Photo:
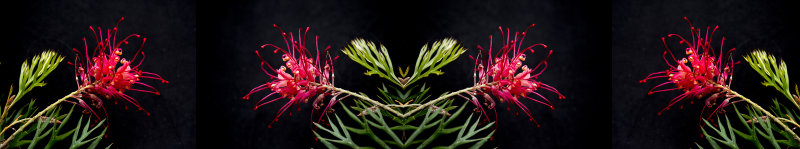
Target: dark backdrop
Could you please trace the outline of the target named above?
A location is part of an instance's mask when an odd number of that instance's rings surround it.
[[[682,17],[687,16],[696,27],[720,26],[715,35],[714,48],[718,48],[721,37],[726,36],[725,49],[736,48],[733,58],[743,63],[734,67],[732,89],[762,104],[772,103],[768,99],[777,98],[782,101],[783,96],[773,89],[761,86],[759,82],[763,80],[742,58],[744,54],[756,49],[762,49],[784,59],[788,64],[790,78],[799,78],[797,68],[800,62],[791,58],[797,56],[798,26],[796,19],[800,14],[792,4],[779,2],[744,1],[633,1],[615,0],[613,4],[612,17],[612,77],[612,113],[613,148],[684,148],[695,147],[694,142],[706,142],[700,136],[701,132],[698,125],[701,121],[700,114],[702,107],[701,100],[695,100],[695,104],[681,102],[658,117],[657,113],[666,106],[671,99],[680,94],[678,91],[647,95],[647,91],[664,80],[653,81],[643,84],[637,82],[650,73],[666,70],[667,66],[661,57],[665,48],[660,38],[672,33],[680,34],[686,38],[690,38],[689,27]],[[677,56],[684,57],[683,46],[679,46],[677,40],[673,39],[666,42]]]
[[[551,148],[606,147],[609,140],[609,118],[608,46],[608,3],[598,5],[568,1],[512,1],[504,2],[458,1],[378,3],[367,1],[333,2],[283,1],[220,1],[200,3],[199,21],[200,59],[200,93],[198,129],[200,144],[213,144],[233,148],[298,148],[321,147],[319,142],[314,141],[309,116],[310,105],[303,104],[300,111],[293,109],[293,117],[286,114],[270,128],[266,127],[286,100],[270,104],[254,111],[257,99],[267,93],[255,94],[251,100],[241,100],[252,88],[264,83],[268,78],[259,68],[259,60],[254,52],[262,45],[268,43],[283,43],[281,36],[271,25],[277,24],[287,31],[297,32],[298,28],[311,26],[311,35],[320,35],[320,46],[330,45],[342,58],[335,62],[336,74],[336,86],[373,95],[382,78],[362,76],[365,69],[348,59],[339,50],[351,40],[358,37],[381,43],[387,47],[396,65],[401,66],[413,65],[419,49],[423,44],[447,37],[454,37],[469,49],[468,54],[475,54],[477,45],[488,46],[488,34],[498,35],[497,26],[511,27],[512,31],[521,31],[534,22],[537,26],[530,31],[525,44],[544,43],[555,51],[549,61],[550,66],[540,79],[554,86],[566,96],[567,100],[557,100],[555,95],[543,93],[553,101],[555,111],[533,102],[522,101],[531,109],[534,116],[542,125],[538,128],[523,115],[515,116],[513,111],[499,110],[498,128],[493,141],[488,142],[487,147],[497,146],[503,148]],[[434,87],[432,94],[437,95],[445,91],[452,91],[470,86],[472,78],[471,71],[472,65],[466,54],[443,69],[446,75],[427,78],[423,81]],[[534,65],[545,57],[544,50],[538,50],[537,54],[529,55],[526,64]],[[274,67],[280,64],[279,55],[271,54],[270,50],[261,50]]]
[[[5,90],[11,83],[16,84],[21,63],[46,49],[53,49],[67,58],[45,81],[49,84],[44,88],[36,89],[26,99],[35,98],[43,106],[77,89],[73,68],[65,62],[73,60],[75,55],[70,49],[74,48],[83,50],[84,44],[81,38],[86,37],[92,47],[93,36],[88,26],[100,26],[104,29],[111,29],[122,16],[126,18],[119,26],[118,37],[122,38],[133,33],[139,34],[148,39],[143,50],[148,56],[140,67],[142,70],[159,74],[171,83],[162,85],[159,81],[143,79],[145,83],[152,85],[162,93],[158,95],[129,91],[125,93],[140,101],[141,106],[150,112],[150,116],[129,106],[130,110],[126,110],[122,102],[116,105],[111,102],[105,102],[110,121],[108,142],[114,143],[114,148],[196,148],[196,118],[195,113],[196,103],[196,77],[195,6],[194,1],[94,1],[79,0],[62,2],[48,1],[28,1],[1,6],[4,32],[2,43],[3,47],[0,56],[1,88]],[[132,39],[130,44],[123,47],[126,57],[131,58],[140,45],[142,39]]]

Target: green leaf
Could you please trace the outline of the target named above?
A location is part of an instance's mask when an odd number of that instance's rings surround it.
[[[745,55],[744,58],[756,72],[758,72],[766,81],[761,83],[766,86],[771,86],[780,92],[788,99],[797,106],[797,102],[793,100],[793,97],[791,96],[789,80],[787,71],[787,67],[784,61],[781,59],[779,64],[776,59],[773,55],[767,53],[761,50],[756,50],[747,55]]]
[[[66,125],[68,123],[75,106],[73,105],[69,110],[68,114],[62,115],[64,119],[61,119],[61,124],[55,126],[53,135],[51,135],[51,137],[48,143],[45,147],[46,149],[53,148],[56,143],[65,139],[69,136],[73,134],[77,128],[74,128],[63,133],[61,133],[61,131]]]
[[[793,136],[781,128],[775,126],[775,122],[765,116],[762,112],[751,107],[747,106],[745,111],[740,111],[734,103],[735,114],[741,125],[732,125],[726,115],[724,123],[718,119],[718,124],[715,126],[704,120],[706,127],[703,128],[703,133],[709,145],[713,148],[722,148],[719,144],[723,144],[727,147],[734,148],[757,148],[761,149],[766,148],[773,148],[777,149],[784,148],[795,148],[799,147],[793,139]],[[774,110],[783,109],[789,110],[778,103],[773,109],[776,114],[780,112]],[[749,140],[749,143],[744,143],[737,142],[737,139]],[[712,133],[707,132],[708,129],[713,130]]]
[[[105,120],[98,122],[98,124],[90,129],[90,118],[84,123],[82,115],[76,128],[78,130],[73,134],[72,141],[70,145],[70,149],[74,149],[79,148],[87,144],[88,143],[92,143],[87,148],[95,148],[99,142],[105,134],[107,129],[103,128],[98,134],[97,129],[101,128]]]
[[[4,107],[0,111],[0,118],[2,121],[0,124],[4,126],[11,123],[11,120],[18,117],[7,117],[9,113],[12,113],[12,107],[29,92],[34,88],[46,85],[43,81],[52,71],[56,69],[58,65],[64,58],[55,52],[47,50],[33,57],[30,61],[24,61],[21,67],[19,75],[17,92],[11,100],[11,91],[9,91],[9,97],[5,104],[0,104]],[[13,87],[9,90],[13,90]],[[5,138],[3,135],[1,138]]]
[[[442,75],[443,73],[440,69],[456,59],[467,50],[458,44],[456,40],[451,38],[448,38],[435,42],[429,46],[426,43],[422,48],[415,64],[415,68],[407,84],[401,85],[405,88],[406,85],[412,84],[423,78],[428,76],[431,74]]]
[[[456,118],[463,112],[466,107],[466,102],[459,106],[452,106],[453,100],[446,100],[446,102],[437,103],[435,107],[449,107],[447,108],[434,108],[426,109],[425,112],[420,112],[420,117],[416,122],[405,124],[391,123],[387,122],[386,116],[394,116],[379,109],[375,110],[372,106],[362,101],[355,101],[357,106],[347,106],[342,103],[340,103],[345,112],[357,125],[346,125],[339,119],[335,121],[328,120],[331,124],[330,129],[319,124],[314,123],[319,129],[313,133],[328,147],[339,145],[345,145],[352,148],[356,142],[347,142],[356,140],[349,140],[351,133],[368,137],[382,148],[425,148],[433,142],[445,140],[452,140],[452,138],[439,139],[440,136],[454,137],[455,133],[461,130],[467,130]],[[476,127],[479,121],[473,121],[470,120],[462,122],[466,124],[472,124],[468,134],[460,136],[462,140],[455,145],[472,145],[473,148],[482,146],[493,133],[486,131],[493,123],[480,127]],[[379,130],[383,133],[377,133],[371,130]],[[454,122],[459,123],[454,126],[449,125]],[[453,113],[450,115],[446,115],[441,113]],[[361,112],[361,116],[355,115]],[[335,130],[345,128],[341,131]]]
[[[409,77],[399,77],[395,74],[393,64],[385,46],[381,45],[377,46],[375,43],[367,41],[363,39],[356,39],[343,49],[343,53],[352,60],[366,68],[365,75],[377,75],[403,88],[405,88],[417,81],[431,74],[442,75],[443,73],[440,69],[457,58],[466,51],[454,39],[448,38],[433,43],[429,45],[427,44],[422,47],[415,64],[413,74]]]
[[[20,99],[27,93],[36,87],[40,87],[46,84],[42,82],[52,71],[56,69],[58,65],[64,58],[53,51],[48,50],[41,53],[40,55],[34,56],[32,60],[28,64],[28,61],[23,62],[21,67],[18,85],[18,91],[12,105]]]
[[[720,128],[718,129],[713,125],[707,121],[708,120],[703,119],[704,123],[712,129],[713,131],[717,136],[717,137],[714,136],[707,133],[706,128],[703,128],[702,131],[706,139],[710,144],[712,147],[716,149],[721,148],[717,143],[721,143],[732,148],[737,148],[735,140],[733,134],[729,134],[727,130],[726,129],[721,123],[718,118]],[[729,121],[728,124],[730,124]],[[727,116],[726,119],[727,121]]]
[[[347,46],[341,51],[350,58],[350,59],[363,66],[368,70],[364,75],[377,75],[382,78],[384,78],[398,85],[402,85],[396,77],[395,77],[391,59],[389,57],[388,53],[386,49],[383,45],[380,45],[380,50],[378,50],[377,46],[372,42],[367,41],[363,39],[355,39]]]
[[[47,149],[52,148],[56,148],[57,143],[65,140],[70,136],[74,137],[80,133],[83,139],[89,136],[95,136],[94,143],[92,144],[99,144],[100,140],[105,133],[94,133],[96,128],[103,127],[99,125],[90,131],[80,131],[81,126],[85,128],[90,125],[88,121],[84,124],[80,119],[75,129],[70,126],[76,124],[70,124],[73,111],[75,106],[73,105],[70,109],[66,111],[66,114],[62,114],[63,110],[59,107],[49,111],[35,122],[34,126],[21,131],[9,145],[8,148],[43,148]],[[29,107],[34,110],[29,110],[24,108],[19,111],[36,111],[33,107]],[[72,145],[82,145],[81,143],[77,143],[73,140]],[[30,117],[32,114],[20,114],[26,117]],[[91,146],[87,148],[95,148]],[[33,136],[28,135],[33,133]],[[65,132],[64,129],[68,129]],[[46,143],[43,146],[42,143]]]
[[[331,142],[339,144],[346,145],[352,148],[358,148],[360,147],[354,143],[346,127],[341,121],[338,116],[339,115],[335,115],[336,118],[338,123],[332,122],[329,117],[327,121],[331,122],[330,129],[327,128],[315,122],[313,124],[318,128],[319,128],[324,131],[327,132],[335,137],[335,139],[326,138],[322,136],[317,132],[319,131],[314,131],[315,136],[328,148],[338,148],[333,144]],[[338,127],[337,128],[337,124],[340,126]]]
[[[476,142],[476,145],[474,145],[470,148],[476,148],[480,146],[493,135],[494,131],[493,129],[489,134],[484,137],[472,139],[469,139],[481,132],[491,127],[494,123],[494,122],[487,124],[479,129],[477,129],[477,125],[479,124],[480,120],[480,118],[473,122],[470,121],[473,116],[472,114],[468,117],[467,122],[469,123],[464,123],[461,130],[459,131],[458,136],[454,142],[448,147],[451,148],[455,148],[461,145],[463,145],[469,143]],[[466,127],[470,126],[468,129]]]

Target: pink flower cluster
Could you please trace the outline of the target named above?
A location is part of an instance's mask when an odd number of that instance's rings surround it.
[[[472,98],[468,99],[482,111],[486,117],[485,111],[478,100],[475,96],[483,97],[489,109],[493,109],[495,105],[493,97],[498,99],[502,102],[507,102],[515,106],[523,111],[529,116],[530,120],[535,122],[539,126],[538,122],[534,120],[527,108],[519,99],[524,98],[547,106],[552,109],[554,108],[548,99],[537,92],[540,88],[557,94],[559,99],[566,98],[553,87],[536,80],[547,67],[547,58],[552,54],[552,50],[547,54],[549,55],[532,69],[522,63],[526,58],[525,51],[534,52],[533,47],[537,46],[548,47],[541,43],[522,48],[522,43],[528,30],[535,25],[530,25],[523,33],[515,32],[512,37],[508,27],[504,32],[502,27],[498,27],[502,36],[502,46],[493,57],[492,52],[492,36],[489,36],[490,40],[490,47],[487,52],[480,46],[477,47],[482,51],[477,57],[469,56],[475,61],[474,72],[474,82],[475,90],[471,94]],[[527,95],[533,94],[541,99],[532,98]]]
[[[281,48],[272,44],[265,44],[260,48],[271,47],[275,48],[274,53],[282,52],[282,59],[285,63],[285,65],[275,69],[265,61],[257,50],[255,51],[261,60],[261,68],[263,72],[269,76],[271,80],[263,84],[252,89],[243,99],[249,99],[251,94],[268,89],[273,91],[258,101],[259,104],[253,109],[255,110],[264,105],[271,103],[280,99],[290,99],[279,111],[279,113],[274,120],[270,123],[269,127],[287,110],[292,106],[299,104],[300,102],[307,103],[309,99],[315,98],[313,105],[315,109],[320,109],[324,98],[333,94],[327,90],[326,86],[333,87],[334,70],[332,64],[337,57],[331,58],[329,54],[321,55],[318,44],[319,36],[316,37],[315,45],[316,57],[310,57],[310,51],[306,47],[305,38],[310,28],[307,27],[303,33],[299,28],[297,32],[302,34],[295,35],[291,32],[287,34],[276,25],[272,25],[282,34],[287,48]],[[331,105],[335,104],[336,100],[330,100],[330,102],[323,111],[323,113],[329,109]],[[268,101],[265,99],[277,93],[280,97]],[[262,66],[267,65],[273,74],[269,72]],[[325,53],[330,49],[330,45],[321,52]]]
[[[96,41],[96,47],[91,50],[93,54],[89,54],[88,45],[85,38],[83,38],[85,45],[84,52],[74,49],[72,50],[84,57],[77,56],[75,62],[69,63],[74,66],[77,84],[79,88],[87,87],[83,93],[76,96],[77,102],[68,101],[85,108],[85,113],[91,113],[97,117],[101,117],[92,108],[101,109],[104,116],[108,116],[103,106],[103,102],[99,97],[107,99],[114,99],[116,105],[118,99],[122,99],[132,104],[149,115],[149,113],[140,106],[137,100],[125,94],[127,90],[147,93],[160,94],[153,86],[140,82],[142,78],[158,80],[164,83],[169,83],[157,74],[148,72],[141,71],[139,68],[146,55],[141,50],[147,38],[142,38],[142,43],[135,55],[129,60],[122,58],[123,50],[120,46],[124,44],[129,44],[128,39],[132,37],[139,38],[141,35],[132,34],[124,38],[118,42],[116,40],[117,27],[124,18],[121,18],[113,29],[109,29],[104,32],[100,27],[95,28],[90,26],[89,29],[94,33]],[[138,59],[141,53],[141,57],[135,65],[132,63]],[[144,88],[133,88],[136,85]],[[85,102],[87,98],[91,103]]]
[[[668,47],[666,43],[666,38],[662,37],[662,41],[667,48],[662,56],[669,67],[668,70],[652,73],[639,82],[644,83],[648,80],[660,78],[668,78],[667,82],[662,83],[652,88],[648,93],[649,94],[668,91],[681,90],[683,93],[672,99],[667,107],[657,114],[660,114],[664,111],[685,98],[694,98],[699,99],[706,98],[705,104],[703,112],[717,104],[716,100],[720,98],[727,97],[723,89],[715,85],[727,86],[732,82],[731,69],[737,63],[733,63],[731,57],[722,57],[729,54],[736,49],[733,48],[725,52],[722,47],[725,37],[722,38],[719,49],[719,56],[715,56],[714,49],[711,45],[713,35],[720,26],[716,26],[713,30],[708,26],[704,32],[701,28],[695,28],[685,16],[684,18],[689,24],[692,36],[690,41],[679,35],[675,34],[669,34],[668,37],[677,37],[681,43],[687,47],[684,50],[687,57],[678,60]],[[729,97],[721,102],[718,107],[711,112],[711,116],[722,108],[731,104]],[[675,88],[662,89],[658,88],[669,84],[673,84]],[[666,56],[668,53],[671,57],[671,63]]]

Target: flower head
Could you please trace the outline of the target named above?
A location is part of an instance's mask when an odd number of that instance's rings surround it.
[[[104,30],[99,27],[88,27],[94,33],[96,41],[96,47],[91,50],[91,54],[85,37],[83,39],[85,46],[84,51],[73,49],[77,54],[75,61],[69,64],[74,66],[76,78],[76,82],[79,88],[86,88],[83,92],[75,97],[76,101],[69,101],[86,109],[85,112],[100,117],[92,108],[102,109],[102,114],[107,115],[103,106],[103,102],[100,97],[107,99],[113,99],[116,105],[118,99],[123,99],[149,115],[149,113],[140,106],[137,100],[124,93],[127,91],[133,91],[157,94],[161,94],[153,86],[140,82],[142,78],[158,80],[164,83],[169,83],[157,74],[148,72],[141,71],[139,68],[145,57],[145,53],[141,50],[147,38],[142,38],[142,43],[138,50],[131,59],[122,58],[124,50],[121,46],[128,44],[131,37],[138,38],[141,36],[134,33],[117,42],[116,37],[118,24],[125,18],[121,18],[113,29]],[[84,100],[89,99],[89,104]],[[138,64],[133,62],[138,60]]]
[[[274,53],[282,52],[282,59],[286,64],[275,69],[265,61],[257,50],[255,52],[261,60],[261,68],[264,73],[268,75],[271,81],[265,83],[252,89],[243,99],[249,99],[251,94],[268,89],[273,91],[262,98],[254,109],[255,110],[262,106],[280,99],[286,99],[290,100],[279,110],[279,113],[274,120],[270,123],[269,127],[287,110],[292,106],[301,103],[299,102],[307,103],[309,99],[315,98],[313,103],[314,109],[320,109],[323,101],[324,97],[333,95],[334,93],[328,91],[328,87],[333,87],[334,76],[332,62],[339,57],[331,58],[329,54],[324,55],[320,54],[318,43],[319,36],[316,36],[315,46],[316,56],[312,58],[310,52],[306,47],[305,38],[310,28],[307,27],[303,33],[299,28],[297,34],[283,32],[277,25],[273,25],[282,35],[285,41],[286,48],[281,48],[272,44],[265,44],[260,48],[271,47],[275,48]],[[327,111],[337,100],[331,100],[322,112]],[[266,98],[278,93],[279,97],[266,101]],[[326,53],[330,49],[330,45],[321,52]],[[272,73],[268,72],[263,66],[268,66]]]
[[[725,52],[722,46],[726,37],[722,37],[720,44],[718,56],[711,44],[714,32],[720,27],[718,25],[712,30],[709,25],[704,32],[701,28],[695,28],[685,16],[684,18],[688,23],[692,34],[691,41],[677,34],[669,34],[668,37],[678,37],[679,43],[686,46],[685,51],[686,57],[678,60],[666,44],[666,38],[662,37],[662,41],[667,48],[661,56],[670,68],[663,71],[652,73],[639,82],[644,83],[648,80],[660,78],[667,78],[667,81],[652,88],[647,94],[677,90],[684,92],[671,100],[668,106],[658,113],[659,115],[681,100],[688,98],[693,99],[701,99],[706,98],[704,109],[710,108],[717,104],[716,100],[723,97],[727,97],[711,114],[715,113],[721,108],[731,104],[730,99],[725,92],[720,86],[728,86],[731,82],[732,78],[731,73],[733,65],[738,63],[733,63],[731,57],[722,57],[729,54],[736,49],[733,48]],[[665,89],[659,88],[671,84],[675,87]],[[666,58],[668,53],[671,57],[671,61]]]
[[[526,36],[527,30],[535,25],[531,25],[523,33],[515,32],[512,37],[508,27],[504,33],[502,27],[498,27],[502,36],[502,46],[493,57],[491,44],[492,36],[489,36],[490,40],[490,46],[487,53],[481,46],[477,46],[482,52],[476,57],[470,56],[475,62],[474,71],[474,83],[475,89],[471,96],[470,100],[474,105],[478,106],[480,111],[485,111],[476,97],[483,97],[489,109],[493,109],[495,105],[493,97],[498,99],[502,102],[507,102],[515,106],[529,116],[530,120],[538,124],[530,114],[527,107],[518,100],[524,98],[545,105],[552,109],[554,108],[548,99],[539,93],[540,88],[557,94],[559,99],[566,98],[554,88],[537,80],[547,66],[547,58],[552,54],[552,50],[548,53],[547,57],[534,67],[532,69],[523,63],[527,58],[525,52],[527,51],[534,52],[533,47],[537,46],[548,47],[541,43],[532,45],[528,47],[522,47],[522,42]],[[536,95],[536,97],[529,97],[530,94]]]

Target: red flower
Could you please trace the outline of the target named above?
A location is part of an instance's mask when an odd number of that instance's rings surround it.
[[[685,51],[687,57],[678,60],[666,44],[666,39],[662,36],[662,41],[667,48],[662,56],[664,60],[670,67],[665,71],[652,73],[639,82],[644,84],[647,80],[661,78],[668,78],[667,82],[662,83],[652,88],[647,94],[676,90],[681,90],[683,93],[671,100],[668,106],[658,113],[660,115],[663,111],[667,110],[676,103],[686,98],[695,98],[699,99],[706,98],[706,106],[704,106],[703,113],[708,108],[712,107],[716,104],[716,100],[723,97],[727,97],[727,93],[721,88],[715,85],[728,86],[731,82],[731,70],[733,66],[739,62],[733,63],[731,57],[722,57],[729,54],[736,48],[729,49],[724,55],[722,46],[726,37],[721,38],[719,56],[715,56],[714,50],[711,44],[714,32],[720,27],[716,26],[713,30],[709,27],[705,30],[705,36],[700,28],[695,28],[685,16],[684,18],[689,24],[692,35],[692,40],[690,41],[677,34],[669,34],[668,37],[678,37],[679,43],[686,46]],[[730,98],[726,98],[711,114],[712,115],[722,108],[731,104]],[[666,89],[655,89],[672,83],[675,87]],[[672,57],[673,63],[666,59],[667,52]]]
[[[102,101],[99,97],[107,99],[114,99],[116,105],[118,99],[123,99],[132,104],[149,115],[149,113],[140,106],[137,100],[125,94],[128,90],[140,92],[152,93],[157,95],[161,94],[155,88],[147,84],[140,82],[141,78],[160,80],[163,83],[169,83],[158,75],[154,73],[141,71],[139,67],[146,55],[141,50],[147,38],[142,38],[142,43],[132,59],[121,58],[123,50],[120,46],[124,44],[129,44],[128,39],[132,37],[139,38],[141,35],[132,34],[124,38],[118,42],[116,40],[117,27],[124,18],[121,18],[115,27],[104,32],[100,27],[95,28],[90,26],[89,29],[95,34],[96,46],[90,56],[88,46],[85,38],[83,38],[85,45],[83,53],[77,49],[73,49],[77,54],[84,56],[77,56],[74,63],[69,63],[74,66],[77,84],[79,88],[87,87],[83,93],[76,96],[77,102],[72,102],[86,109],[84,112],[91,113],[99,118],[99,116],[92,107],[102,109],[103,114],[107,115]],[[139,54],[143,55],[138,61],[135,66],[131,63],[137,60]],[[91,107],[85,100],[90,99]],[[145,88],[133,88],[134,85]]]
[[[273,90],[272,92],[261,99],[258,105],[253,109],[255,110],[262,106],[280,99],[290,99],[280,110],[278,114],[268,127],[278,120],[281,114],[292,106],[302,102],[307,103],[309,99],[316,96],[313,105],[315,109],[320,109],[324,97],[335,94],[329,91],[322,85],[332,87],[334,77],[332,63],[337,58],[331,58],[329,54],[325,55],[321,58],[318,43],[319,36],[316,37],[315,45],[316,57],[309,57],[310,52],[305,45],[305,37],[310,28],[306,28],[305,32],[298,31],[302,36],[298,34],[295,40],[295,35],[291,32],[287,34],[280,29],[277,25],[273,25],[283,35],[286,45],[286,49],[277,46],[272,44],[266,44],[260,47],[263,48],[269,46],[275,48],[274,53],[283,52],[281,60],[285,61],[285,65],[276,70],[264,60],[256,49],[255,53],[261,58],[261,68],[263,72],[269,76],[271,80],[251,90],[243,99],[249,99],[251,94],[267,89]],[[280,97],[265,102],[265,100],[274,94],[279,94]],[[323,111],[327,111],[331,105],[335,104],[336,100],[330,100],[330,102]],[[263,66],[266,64],[274,73],[274,75],[269,73]],[[322,51],[324,53],[331,48],[329,46]]]
[[[475,62],[474,84],[477,88],[472,95],[471,102],[475,105],[479,107],[481,111],[484,111],[478,100],[474,95],[478,95],[483,97],[489,109],[493,109],[494,103],[492,96],[503,102],[507,101],[523,111],[529,116],[530,120],[535,122],[539,126],[530,114],[527,107],[518,100],[522,98],[528,99],[545,105],[553,109],[553,107],[549,100],[536,91],[543,89],[557,94],[559,99],[566,98],[553,87],[536,80],[547,67],[547,58],[552,54],[552,50],[547,54],[549,55],[532,69],[522,63],[526,58],[525,51],[534,52],[533,47],[537,46],[548,47],[541,43],[522,48],[522,42],[526,35],[527,30],[535,25],[531,25],[522,33],[516,32],[512,37],[508,28],[504,32],[500,26],[499,28],[501,35],[504,34],[502,39],[503,45],[493,57],[492,52],[491,45],[492,36],[489,36],[490,40],[490,47],[487,53],[481,46],[478,46],[482,53],[475,57],[470,56]],[[532,93],[542,99],[535,99],[527,96]]]

